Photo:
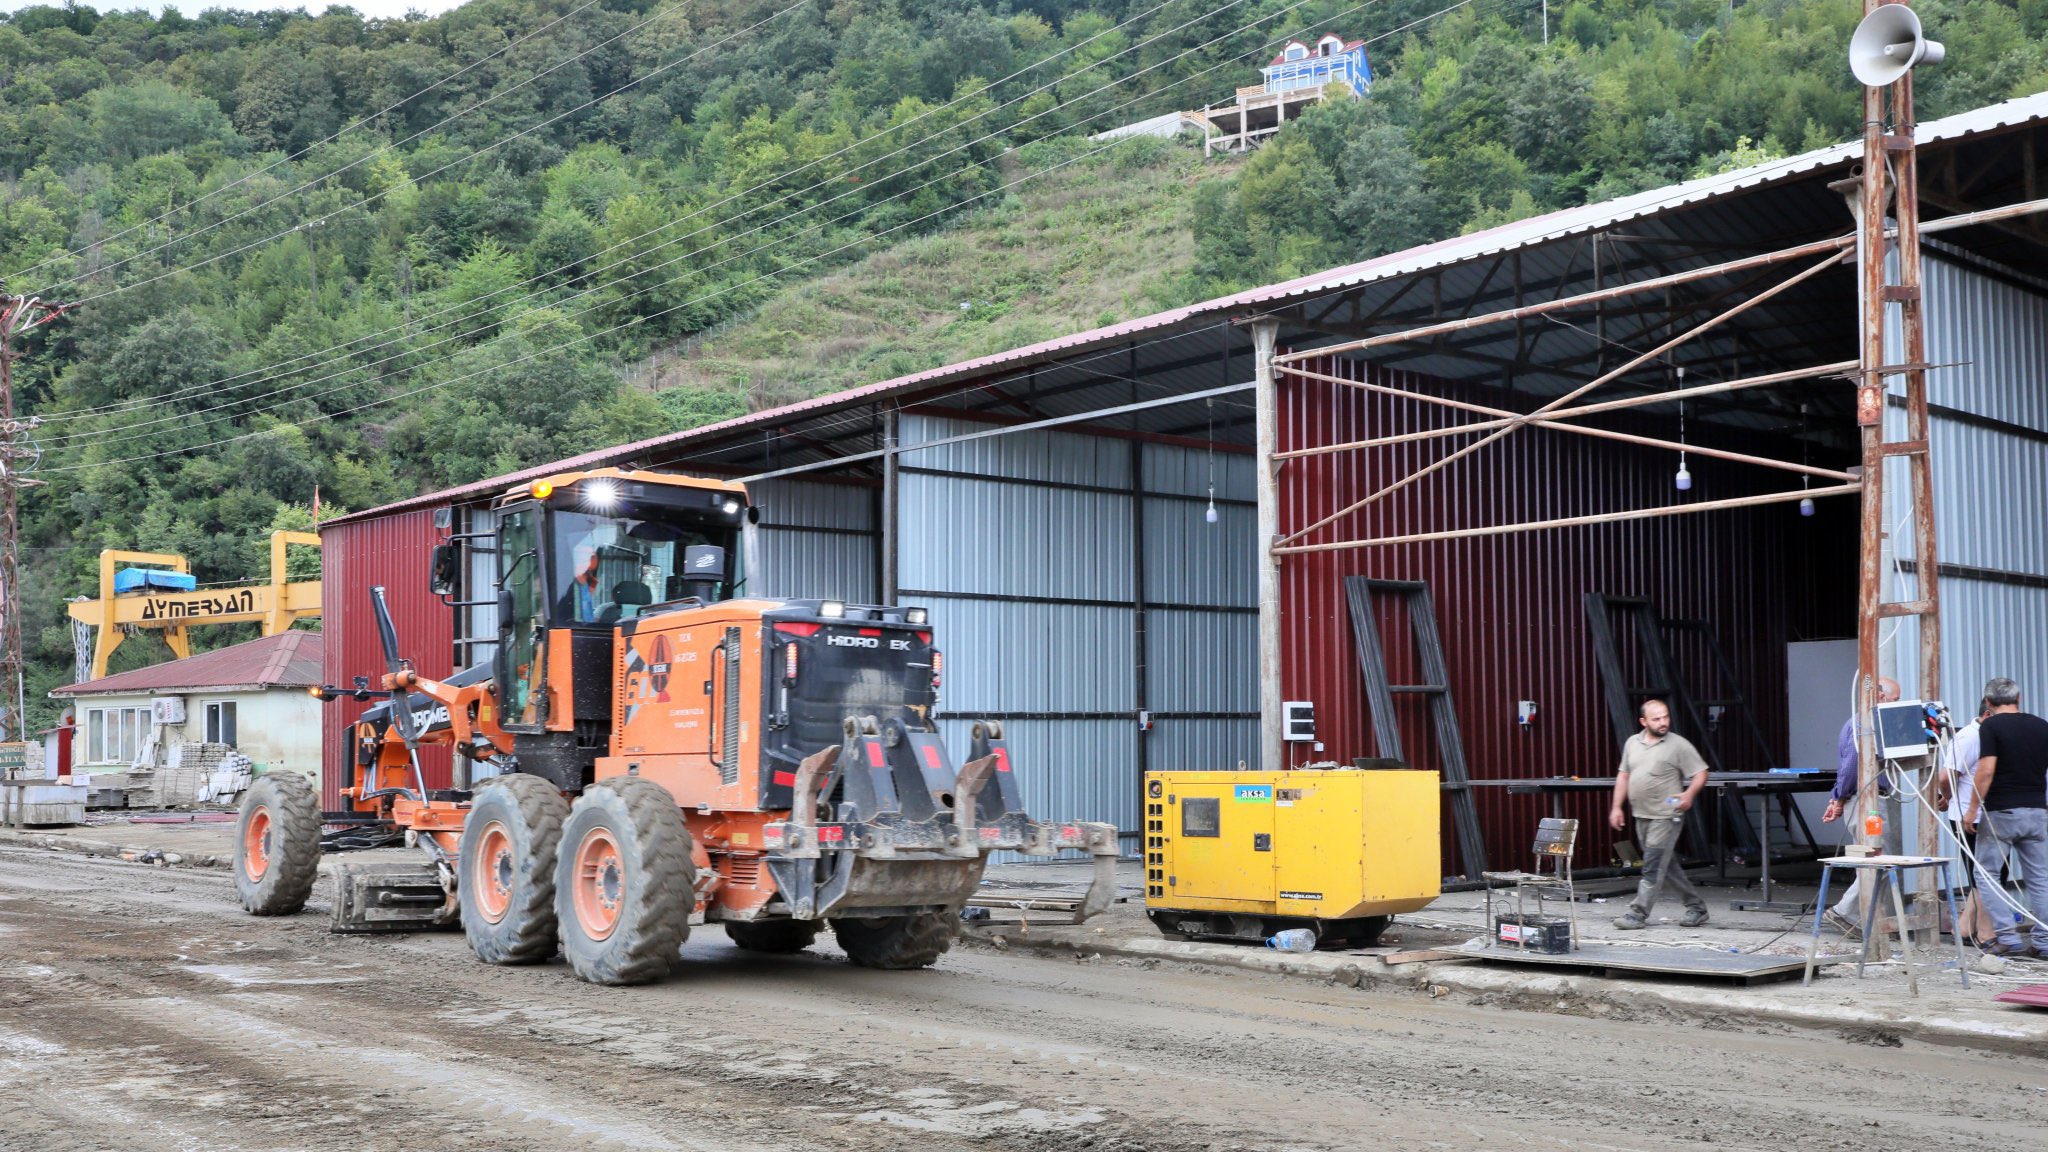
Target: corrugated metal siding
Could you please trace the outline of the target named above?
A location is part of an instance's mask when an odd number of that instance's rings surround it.
[[[1139,784],[1132,755],[1132,724],[1123,720],[1018,723],[1006,725],[1006,738],[1028,812],[1040,819],[1075,819],[1113,822],[1119,829],[1137,828]],[[971,721],[941,720],[941,735],[956,757],[964,753],[971,743]],[[999,860],[1017,859],[1011,854],[1000,854]]]
[[[453,672],[453,612],[427,589],[430,551],[444,536],[433,524],[436,509],[430,508],[325,527],[322,531],[322,580],[330,595],[323,607],[325,683],[346,686],[359,674],[379,678],[386,670],[369,594],[370,587],[383,585],[402,651],[424,677],[441,678]],[[349,732],[366,705],[339,699],[323,706],[322,808],[331,811],[343,809],[341,790],[352,778]],[[429,788],[450,786],[450,758],[446,748],[423,748],[422,765]]]
[[[857,486],[782,479],[750,484],[749,498],[761,514],[760,523],[752,528],[749,562],[755,566],[748,577],[747,595],[791,598],[834,598],[859,603],[874,603],[881,597],[877,585],[879,540],[874,522],[875,496],[873,490]]]
[[[959,419],[924,415],[905,415],[898,426],[902,465],[966,474],[1124,488],[1130,484],[1130,443],[1121,440],[1063,432],[1034,432],[992,437],[914,450],[915,444],[988,429],[986,424]]]
[[[1930,448],[1936,479],[1935,493],[1937,550],[1943,562],[2048,577],[2048,532],[2043,532],[2040,497],[2048,493],[2048,444],[1935,415],[1930,417]],[[1902,517],[1908,507],[1901,469],[1890,469],[1886,479],[1901,473],[1887,500],[1895,518]]]
[[[1190,609],[1194,606],[1251,606],[1255,600],[1251,508],[1251,474],[1248,458],[1224,453],[1214,460],[1220,516],[1213,526],[1204,519],[1211,466],[1209,454],[1187,448],[1068,433],[1029,432],[904,452],[899,508],[901,581],[905,603],[929,606],[946,660],[943,712],[1014,716],[1005,723],[1033,813],[1042,817],[1106,820],[1135,829],[1140,742],[1156,767],[1230,767],[1256,747],[1256,719],[1200,714],[1256,711],[1255,617]],[[1147,564],[1149,711],[1198,714],[1157,719],[1150,733],[1137,731],[1137,652],[1133,505],[1142,500]],[[906,416],[900,427],[905,446],[987,427],[951,417]],[[947,721],[948,741],[959,751],[967,746],[966,721]],[[1131,489],[1134,453],[1147,493],[1134,499]]]
[[[1928,373],[1929,402],[2048,433],[2048,336],[2048,297],[1940,257],[1931,251],[1923,263],[1923,283],[1927,304],[1923,310],[1929,363],[1951,365]]]
[[[1150,706],[1156,712],[1257,712],[1257,618],[1254,613],[1224,614],[1153,608],[1148,613],[1148,663],[1151,669]],[[1163,720],[1158,723],[1169,726],[1179,721]]]
[[[1089,606],[995,602],[928,596],[905,596],[904,603],[929,607],[938,643],[945,656],[943,707],[946,712],[1002,713],[1134,711],[1132,612],[1127,609]]]
[[[498,557],[490,537],[465,541],[468,546],[467,584],[461,598],[480,602],[461,609],[463,622],[459,640],[466,637],[471,642],[459,645],[454,658],[468,666],[490,659],[496,650]],[[465,509],[465,533],[495,533],[498,513],[488,506]]]
[[[971,473],[942,476],[908,472],[900,477],[899,527],[901,534],[898,581],[906,589],[965,590],[1000,595],[1126,601],[1132,597],[1131,504],[1129,496],[982,479]],[[1006,436],[989,442],[1008,443]]]
[[[2026,432],[1989,427],[1940,412],[1944,408],[2048,434],[2048,296],[1931,253],[1925,264],[1927,353],[1931,363],[1951,365],[1929,373],[1930,451],[1935,483],[1937,552],[1943,564],[1988,570],[2020,578],[2048,578],[2048,533],[2041,532],[2039,510],[2048,494],[2048,443]],[[1987,679],[2012,676],[2038,701],[2048,678],[2048,590],[2008,581],[1965,578],[1952,573],[1942,576],[1942,685],[1924,693],[1948,699],[1961,712],[1973,706]],[[1897,675],[1905,692],[1922,695],[1914,666],[1919,630],[1903,620],[1895,632],[1886,634],[1884,667]],[[1903,461],[1887,469],[1887,520],[1903,522],[1909,508]],[[1894,577],[1887,595],[1906,599],[1916,587],[1911,573]],[[1891,435],[1903,436],[1903,414],[1895,409],[1887,415]]]
[[[1784,644],[1788,637],[1827,634],[1795,615],[1828,598],[1811,594],[1815,581],[1839,577],[1810,571],[1787,544],[1795,530],[1815,554],[1855,523],[1855,505],[1837,499],[1808,521],[1787,506],[1545,532],[1290,557],[1282,571],[1283,693],[1316,702],[1325,758],[1341,761],[1374,751],[1341,580],[1351,574],[1426,581],[1433,592],[1468,762],[1474,779],[1612,775],[1618,752],[1602,699],[1581,597],[1588,592],[1649,597],[1666,616],[1710,620],[1780,757],[1784,738]],[[1345,539],[1561,517],[1666,504],[1674,499],[1672,455],[1559,434],[1525,430],[1372,506],[1322,539]],[[1280,391],[1280,449],[1332,443],[1440,425],[1445,409],[1329,384],[1284,379]],[[1419,442],[1372,454],[1354,452],[1288,462],[1280,473],[1282,532],[1307,525],[1445,453],[1442,442]],[[1475,791],[1492,861],[1509,864],[1524,857],[1535,822],[1549,813],[1549,798],[1482,788]],[[1567,814],[1582,818],[1581,865],[1607,863],[1611,850],[1604,796],[1570,799]],[[1755,475],[1695,457],[1693,500],[1758,491]],[[1421,697],[1399,702],[1409,761],[1439,767]],[[1382,628],[1395,681],[1417,683],[1404,617],[1383,608]],[[1730,732],[1721,742],[1732,768],[1768,767],[1754,743]],[[1538,700],[1541,716],[1528,731],[1516,724],[1516,701]],[[1358,364],[1322,362],[1312,370],[1357,378]],[[1446,869],[1456,871],[1455,845],[1446,828]],[[1413,385],[1416,379],[1385,371],[1374,378]],[[1696,653],[1687,675],[1706,680]],[[1854,601],[1837,583],[1834,600]]]

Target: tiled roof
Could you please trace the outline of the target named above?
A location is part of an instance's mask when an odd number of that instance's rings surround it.
[[[67,696],[125,693],[171,693],[196,689],[251,689],[275,687],[304,688],[321,682],[323,641],[321,632],[292,631],[185,658],[58,688],[50,695]]]

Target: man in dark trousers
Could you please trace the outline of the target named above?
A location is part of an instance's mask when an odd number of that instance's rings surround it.
[[[1980,726],[1975,790],[1964,817],[1965,827],[1978,832],[1979,889],[1996,925],[1998,940],[1988,951],[2001,956],[2048,958],[2048,721],[2019,710],[2020,687],[2010,678],[1990,680],[1984,694],[1992,709]],[[2023,875],[2025,901],[2034,921],[2021,919],[1998,881],[2000,867],[2009,857],[2017,860]]]
[[[1633,811],[1636,833],[1643,860],[1642,879],[1627,912],[1612,922],[1619,929],[1641,929],[1648,925],[1650,912],[1667,881],[1677,890],[1687,910],[1680,923],[1692,928],[1707,923],[1708,909],[1703,897],[1691,884],[1676,856],[1685,813],[1690,810],[1707,781],[1707,765],[1689,740],[1670,732],[1670,712],[1663,701],[1651,698],[1640,707],[1639,720],[1642,729],[1625,743],[1612,801],[1610,825],[1618,831],[1627,827],[1623,804],[1625,798]]]

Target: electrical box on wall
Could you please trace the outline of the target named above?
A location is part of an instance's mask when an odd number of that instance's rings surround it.
[[[1315,705],[1310,701],[1283,702],[1283,739],[1289,742],[1314,742],[1316,738]]]

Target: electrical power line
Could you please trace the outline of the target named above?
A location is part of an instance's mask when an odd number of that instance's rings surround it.
[[[361,128],[512,50],[527,41],[552,29],[596,4],[600,0],[585,0],[582,4],[545,25],[508,42],[498,49],[433,82],[426,87],[386,106],[289,155],[281,157],[258,169],[251,171],[180,206],[166,208],[164,212],[79,248],[48,256],[39,262],[9,274],[9,278],[20,277],[62,259],[80,256],[140,229],[150,228],[180,211],[189,212],[201,204],[281,166],[304,157],[314,149],[338,140],[351,131]],[[328,173],[323,179],[339,174],[344,168]]]
[[[1297,3],[1289,8],[1255,20],[1201,45],[1185,50],[1178,56],[1161,61],[1144,70],[1121,79],[1101,86],[1082,97],[1082,99],[1092,96],[1118,84],[1134,79],[1156,68],[1164,66],[1183,56],[1193,53],[1263,22],[1284,14],[1301,5]],[[185,421],[209,412],[242,406],[247,403],[246,399],[220,403],[194,413],[185,413],[130,425],[123,429],[115,429],[119,431],[131,431],[145,427],[176,421]],[[1126,100],[1108,110],[1104,115],[1118,111],[1142,100],[1152,98],[1179,85],[1200,77],[1233,62],[1225,60],[1176,81],[1172,84],[1155,91],[1141,94]],[[664,286],[660,283],[652,283],[616,299],[602,300],[569,314],[568,318],[573,318],[584,315],[601,307],[612,306],[645,294]],[[711,245],[680,257],[674,257],[658,265],[637,271],[628,279],[649,273],[679,262],[689,257],[719,246],[723,244],[760,230],[765,226],[760,226],[746,232]],[[90,439],[100,444],[130,442],[139,439],[145,439],[150,438],[148,434],[123,436],[109,438],[103,430],[94,433],[76,434],[61,439],[68,441],[82,439]],[[911,195],[926,188],[959,174],[955,171],[936,176],[928,180],[924,183],[897,193],[881,203]],[[486,332],[497,325],[495,321],[491,321],[468,332],[446,337],[424,347],[430,348],[449,343]],[[772,244],[764,244],[753,249],[730,256],[711,265],[699,271],[708,272],[766,250]],[[279,394],[342,376],[348,375],[357,370],[356,365],[316,379],[275,391]],[[843,221],[879,205],[871,205],[858,208],[827,221],[807,227],[804,231],[807,231]],[[465,347],[435,358],[415,367],[421,368],[457,357],[469,349]],[[364,367],[370,367],[396,359],[400,359],[410,355],[415,355],[424,349],[414,348],[391,355]],[[602,286],[593,286],[570,296],[565,300],[551,302],[557,304],[564,303],[597,293]],[[351,386],[344,384],[307,396],[298,397],[294,400],[309,400],[334,393]],[[293,401],[280,400],[276,403],[270,404],[252,411],[241,413],[245,416],[255,415],[264,412],[271,411]],[[1351,12],[1376,4],[1380,0],[1364,0],[1364,2],[1353,6],[1353,8],[1337,14],[1337,16],[1347,15]],[[678,241],[672,240],[635,255],[643,255]],[[962,145],[930,159],[937,159],[965,147],[971,146],[972,142],[967,145]],[[901,170],[901,172],[911,171],[925,163],[931,162],[928,160]],[[1018,122],[1020,124],[1036,118],[1034,115]],[[1267,44],[1279,42],[1280,37],[1273,40],[1268,40]],[[1001,133],[997,132],[981,138],[985,139]],[[1464,0],[1461,4],[1452,6],[1456,8],[1471,0]],[[530,299],[539,294],[531,294],[525,299]],[[796,214],[792,213],[782,219],[787,219]],[[481,315],[482,311],[471,315]],[[626,261],[622,260],[612,266]],[[627,257],[628,261],[635,257]],[[1040,113],[1036,115],[1043,115],[1047,113]],[[833,202],[829,200],[824,203]]]
[[[780,182],[790,177],[864,146],[901,129],[972,98],[976,93],[956,97],[945,104],[930,108],[906,120],[892,124],[872,135],[841,148],[834,152],[807,162],[796,168],[766,179],[743,191],[729,195],[702,208],[696,209],[678,218],[606,247],[585,260],[611,252],[722,206],[753,192]],[[315,352],[307,353],[261,368],[253,369],[217,380],[186,386],[173,392],[111,404],[53,414],[45,417],[46,422],[51,423],[80,418],[104,412],[127,411],[193,392],[216,388],[255,375],[268,372],[344,349],[363,340],[395,332],[411,333],[411,324],[394,326],[361,336]],[[1119,24],[1107,29],[1014,72],[981,91],[987,91],[1084,47],[1096,40],[1119,31],[1130,24],[1165,7],[1165,1]],[[929,142],[944,134],[1036,93],[1040,92],[1079,73],[1075,72],[1050,84],[1042,86],[941,131],[924,136],[908,145],[869,161],[851,171],[858,171],[920,144]],[[531,277],[526,280],[492,292],[460,305],[450,305],[429,313],[419,319],[424,320],[492,297],[501,293],[543,281],[558,274],[575,269],[583,260],[570,262]],[[759,205],[719,221],[708,228],[732,222],[761,209],[817,189],[832,181],[827,180],[815,183],[805,188],[788,193],[767,204]],[[897,171],[882,180],[892,179],[938,157],[934,157]],[[595,275],[618,265],[622,260],[583,275]],[[628,260],[644,255],[662,246],[658,245],[623,259]],[[371,351],[397,341],[391,340],[358,351]],[[530,300],[544,294],[544,292],[530,293],[521,299]],[[677,238],[678,241],[698,234],[707,229],[699,229],[685,236]],[[1081,70],[1087,71],[1111,58],[1106,58]],[[1235,0],[1229,7],[1243,0]],[[427,331],[438,330],[441,325]],[[472,313],[470,318],[481,313]],[[334,359],[322,363],[333,363]],[[451,323],[460,323],[460,319]]]
[[[822,202],[784,214],[780,217],[731,236],[725,237],[680,256],[671,258],[651,267],[637,270],[631,274],[607,284],[596,283],[563,299],[550,301],[550,305],[557,305],[592,295],[602,290],[679,263],[690,258],[732,243],[853,195],[858,190],[847,190]],[[486,333],[496,326],[496,320],[487,320],[477,328],[438,340],[424,346],[413,346],[364,365],[351,364],[327,375],[310,380],[291,383],[272,391],[272,395],[280,395],[350,374],[364,368],[369,368],[417,354],[423,351],[472,336]],[[1260,18],[1211,40],[1156,63],[1136,73],[1101,85],[1075,100],[1084,100],[1160,68],[1246,30],[1258,24],[1285,14],[1302,5],[1307,0],[1298,0],[1295,4],[1272,14]],[[1007,129],[998,129],[902,168],[883,177],[877,182],[886,182],[943,158],[987,141],[1059,109],[1048,108],[1009,125]],[[583,274],[583,279],[591,279],[607,271],[632,262],[722,224],[738,221],[757,209],[748,209],[715,224],[707,225],[692,232],[646,248]],[[497,305],[477,308],[466,315],[434,325],[420,334],[427,334],[488,315],[492,311],[526,301],[534,301],[547,294],[547,290],[543,289]],[[841,222],[895,199],[899,199],[957,175],[956,171],[926,181],[924,184],[896,193],[880,202],[859,206],[824,223],[832,224]],[[201,410],[197,413],[180,413],[126,425],[116,431],[132,430],[190,418],[194,415],[247,403],[246,399],[224,402]],[[1140,100],[1153,97],[1178,85],[1199,77],[1226,65],[1231,61],[1222,61],[1164,88],[1129,99],[1109,110],[1114,112]],[[428,314],[427,318],[460,308],[479,305],[502,292],[515,290],[540,278],[535,276],[519,284],[511,285],[457,305],[450,305],[436,312]],[[84,439],[104,440],[108,428],[85,433],[78,433],[51,438],[49,443],[58,444]],[[699,271],[707,272],[730,263],[737,259],[760,252],[764,248],[754,248],[736,257],[729,257]],[[226,380],[190,386],[180,392],[199,391],[218,386],[238,378],[231,377]],[[913,147],[913,143],[854,169],[856,171]],[[123,411],[132,411],[166,401],[172,397],[167,396],[156,398]],[[658,284],[652,284],[628,294],[621,299],[630,299],[662,286]],[[316,368],[352,359],[352,354],[333,358],[311,367]],[[1021,95],[996,107],[999,109],[1029,97],[1041,88]],[[363,351],[371,351],[402,341],[403,337],[384,341]],[[1243,0],[1233,0],[1211,12],[1219,12],[1235,6]],[[1348,11],[1354,11],[1380,2],[1380,0],[1367,0]],[[261,384],[288,374],[281,372],[252,383]],[[650,235],[672,225],[664,225],[643,233],[637,239]],[[632,241],[621,241],[604,251],[610,251]],[[594,309],[586,307],[573,315],[581,315]],[[820,187],[832,181],[821,181],[811,187]],[[592,307],[619,302],[615,300],[601,303]],[[316,395],[323,395],[339,389],[331,389]],[[1184,24],[1170,31],[1176,31],[1188,26]],[[982,113],[964,123],[981,118]],[[944,133],[934,133],[928,140]],[[1142,47],[1149,39],[1136,47]]]
[[[804,258],[786,266],[691,299],[645,316],[638,316],[607,328],[548,346],[502,364],[475,370],[333,412],[270,428],[256,430],[195,445],[103,461],[53,468],[50,472],[74,472],[206,450],[277,431],[284,427],[302,427],[390,403],[585,343],[778,276],[941,215],[1113,148],[1120,142],[1113,141],[954,204],[874,234]],[[1374,42],[1469,5],[1473,0],[1461,1],[1376,38]],[[1220,63],[1173,84],[1125,102],[1124,106],[1138,99],[1150,98],[1223,65]],[[1371,0],[1326,19],[1334,19],[1370,5]]]
[[[789,5],[754,23],[727,35],[604,94],[538,123],[512,133],[494,142],[418,176],[410,175],[386,188],[343,207],[336,214],[359,210],[382,199],[399,188],[412,185],[452,168],[471,161],[652,79],[742,35],[755,30],[811,1],[794,0]],[[306,223],[302,221],[292,227],[262,238],[162,272],[153,276],[119,285],[83,298],[78,303],[87,303],[164,280],[270,243],[298,231]],[[229,220],[254,210],[259,205],[245,210]],[[201,230],[206,232],[227,219]]]
[[[786,268],[775,270],[641,317],[539,349],[507,361],[474,370],[345,409],[270,428],[261,429],[190,446],[110,460],[46,469],[51,473],[68,473],[192,453],[269,434],[287,427],[302,427],[380,406],[543,357],[637,325],[773,277],[956,210],[967,204],[1012,188],[1118,146],[1122,141],[1112,141],[978,194],[959,203],[926,214],[883,231],[792,263]]]

